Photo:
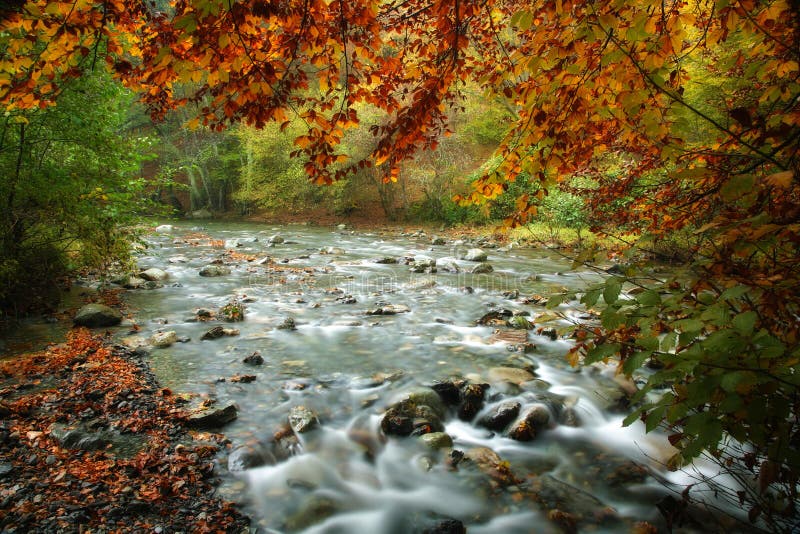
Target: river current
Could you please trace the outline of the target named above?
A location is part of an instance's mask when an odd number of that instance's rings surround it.
[[[182,342],[151,350],[148,361],[164,386],[176,393],[238,407],[238,418],[222,428],[232,447],[220,460],[224,496],[241,504],[264,532],[374,533],[447,532],[461,524],[471,533],[541,533],[569,531],[628,532],[641,520],[665,527],[657,506],[671,492],[664,482],[684,483],[683,475],[667,472],[663,465],[673,452],[662,433],[645,434],[643,425],[621,426],[626,412],[619,406],[629,385],[615,376],[614,367],[570,368],[565,358],[571,340],[551,332],[586,314],[574,301],[558,307],[563,318],[543,325],[536,320],[548,311],[537,297],[568,289],[578,290],[602,279],[602,272],[570,269],[570,261],[546,250],[484,244],[491,273],[469,273],[479,263],[458,259],[478,244],[450,239],[434,246],[430,235],[298,226],[210,223],[198,228],[182,223],[151,235],[136,259],[140,268],[162,268],[170,276],[155,289],[128,290],[125,299],[140,332],[125,341],[136,345],[158,332],[173,331]],[[417,437],[385,436],[380,427],[385,411],[403,396],[449,379],[489,384],[482,407],[474,418],[459,418],[451,408],[442,420],[453,447],[430,448]],[[519,441],[479,423],[502,403],[545,406],[550,418],[530,441]],[[285,432],[288,414],[298,405],[307,408],[319,422],[310,430],[297,435],[284,458],[260,451],[275,447],[276,433]],[[511,342],[497,333],[513,330],[499,324],[477,324],[486,313],[501,310],[524,314],[534,325],[522,343],[519,330]],[[243,322],[198,321],[198,310],[216,311],[232,300],[245,306]],[[202,340],[203,333],[217,325],[240,330],[238,335]],[[213,277],[199,276],[200,269],[215,262],[231,272]],[[411,271],[429,259],[439,262],[435,273]],[[256,352],[264,359],[261,365],[248,365],[242,360]],[[523,379],[508,376],[508,369],[522,370]],[[387,307],[398,314],[369,314]],[[121,327],[117,335],[123,339],[130,327]]]

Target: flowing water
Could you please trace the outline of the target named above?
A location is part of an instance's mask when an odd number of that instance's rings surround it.
[[[431,245],[430,237],[347,231],[302,226],[274,227],[250,224],[210,223],[199,234],[180,224],[170,232],[153,235],[138,260],[140,268],[159,267],[170,275],[159,289],[129,291],[125,297],[145,339],[158,330],[171,330],[191,340],[151,351],[150,363],[164,385],[177,393],[194,391],[222,406],[235,402],[240,417],[223,428],[233,447],[253,452],[269,443],[293,407],[302,405],[317,413],[321,425],[302,435],[290,458],[227,474],[223,490],[227,497],[242,503],[266,532],[420,532],[450,517],[464,523],[469,532],[559,532],[556,509],[574,516],[597,532],[627,532],[635,521],[661,522],[655,503],[667,492],[651,475],[666,476],[662,464],[671,453],[663,435],[645,435],[642,426],[621,427],[624,412],[613,408],[621,392],[612,368],[571,369],[564,357],[571,343],[529,331],[530,350],[491,339],[496,326],[477,326],[475,321],[488,312],[500,308],[529,313],[532,319],[545,312],[544,305],[526,304],[520,297],[581,288],[602,278],[594,271],[570,270],[569,262],[547,251],[524,249],[486,249],[494,272],[481,275],[464,274],[476,263],[457,260],[461,273],[412,273],[408,265],[376,263],[376,258],[457,258],[472,244]],[[489,381],[489,370],[496,367],[533,368],[536,378],[518,385],[496,382],[487,390],[484,411],[470,422],[449,414],[444,425],[458,451],[492,449],[502,462],[454,462],[447,452],[428,449],[415,437],[383,437],[379,427],[385,408],[409,391],[442,380],[465,377],[474,382]],[[547,406],[552,416],[549,428],[527,442],[516,441],[475,424],[483,413],[508,400]],[[196,321],[197,308],[216,310],[234,298],[247,301],[244,322],[226,323]],[[232,272],[220,277],[201,277],[198,270],[222,257]],[[202,334],[217,324],[240,329],[240,335],[201,341]],[[410,312],[384,316],[365,313],[388,304],[407,306]],[[273,260],[264,264],[223,254],[236,244],[235,253]],[[250,366],[241,360],[258,350],[264,359],[263,366]],[[586,312],[565,303],[559,310],[568,319]],[[250,383],[232,382],[235,375],[256,375]],[[288,317],[295,321],[296,330],[279,328]],[[270,245],[268,239],[278,233],[286,242]]]

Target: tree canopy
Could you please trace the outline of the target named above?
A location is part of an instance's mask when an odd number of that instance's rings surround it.
[[[718,446],[730,437],[756,446],[756,453],[740,451],[750,471],[762,474],[763,488],[781,486],[773,500],[750,508],[754,515],[792,512],[800,470],[796,363],[800,360],[799,284],[800,206],[797,153],[800,148],[800,8],[787,0],[650,0],[598,2],[579,0],[189,0],[145,2],[137,0],[12,1],[0,14],[0,103],[9,114],[50,106],[69,78],[80,77],[87,67],[104,65],[138,94],[156,120],[180,106],[191,112],[187,127],[219,130],[239,122],[260,128],[271,122],[287,130],[293,117],[302,120],[292,147],[312,182],[331,183],[367,167],[380,167],[387,182],[397,178],[401,162],[437,145],[449,133],[449,112],[462,106],[465,84],[478,83],[487,98],[502,101],[514,116],[490,166],[461,201],[479,203],[499,197],[520,177],[540,183],[535,194],[522,194],[507,222],[513,226],[533,215],[546,192],[576,177],[589,178],[593,225],[663,236],[683,229],[695,236],[697,259],[690,281],[639,280],[644,292],[634,300],[620,301],[621,277],[581,296],[590,307],[602,296],[606,304],[601,328],[581,330],[575,356],[598,361],[617,354],[622,372],[634,372],[647,358],[660,358],[666,370],[650,377],[647,389],[670,390],[638,412],[651,426],[663,422],[675,429],[672,440],[687,460],[706,449],[726,461]],[[370,126],[373,139],[365,157],[356,159],[341,148],[347,131],[362,124],[360,110],[368,107],[382,117]]]

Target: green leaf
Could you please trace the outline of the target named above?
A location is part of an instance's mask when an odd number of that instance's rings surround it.
[[[636,300],[640,305],[645,306],[655,306],[661,303],[661,299],[660,294],[654,290],[647,290],[642,293],[636,296]]]
[[[614,343],[612,344],[604,344],[596,346],[587,352],[584,362],[585,364],[589,364],[604,360],[605,359],[618,353],[622,345],[618,343]]]
[[[585,306],[590,307],[594,306],[597,302],[602,292],[601,288],[596,288],[586,292],[582,297],[581,301]]]
[[[741,372],[727,372],[722,378],[720,382],[721,388],[727,392],[733,392],[736,390],[736,386],[741,382],[744,377]]]
[[[658,350],[659,346],[659,339],[654,336],[642,336],[636,340],[636,344],[640,347],[651,352]]]
[[[734,327],[738,333],[745,337],[749,337],[753,332],[758,316],[754,311],[748,311],[743,313],[742,313],[735,316],[732,321]]]
[[[623,365],[623,370],[627,375],[631,375],[634,371],[640,368],[648,358],[652,355],[652,351],[640,351],[642,352],[637,352],[627,357]]]
[[[665,334],[660,343],[661,351],[666,352],[670,352],[676,346],[677,338],[677,333],[673,331]]]
[[[720,300],[738,299],[748,293],[751,289],[746,286],[738,285],[729,288],[722,292],[720,296]]]
[[[723,200],[730,202],[735,200],[752,191],[755,183],[755,178],[751,175],[734,175],[729,181],[724,184],[720,190],[720,194]]]
[[[646,432],[650,432],[658,427],[658,426],[663,420],[667,407],[666,405],[662,405],[657,407],[649,413],[645,421]]]
[[[639,407],[633,412],[624,418],[622,425],[626,427],[629,426],[640,419],[641,415],[645,408],[643,407]]]
[[[518,11],[512,16],[511,21],[512,26],[516,26],[519,30],[524,31],[528,30],[531,26],[533,21],[533,15],[531,11],[525,10]]]
[[[613,308],[608,308],[601,313],[601,322],[603,327],[609,330],[613,330],[626,323],[626,314],[621,313],[617,313],[617,309]]]
[[[689,333],[698,333],[702,330],[704,325],[703,322],[697,319],[685,319],[674,322],[674,326],[682,332]]]
[[[558,294],[554,294],[550,296],[546,304],[546,309],[552,309],[558,306],[563,303],[566,298],[566,294],[562,293]]]
[[[607,304],[612,304],[617,301],[621,290],[622,279],[615,277],[611,277],[606,281],[605,288],[603,291],[603,298]]]

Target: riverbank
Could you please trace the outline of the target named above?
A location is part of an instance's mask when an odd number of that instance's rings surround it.
[[[216,497],[215,453],[227,443],[222,435],[186,430],[187,415],[176,396],[167,389],[160,388],[146,361],[134,353],[82,328],[69,331],[66,342],[39,352],[17,356],[0,364],[0,523],[2,532],[109,532],[121,529],[130,532],[245,532],[250,521],[231,504]]]

